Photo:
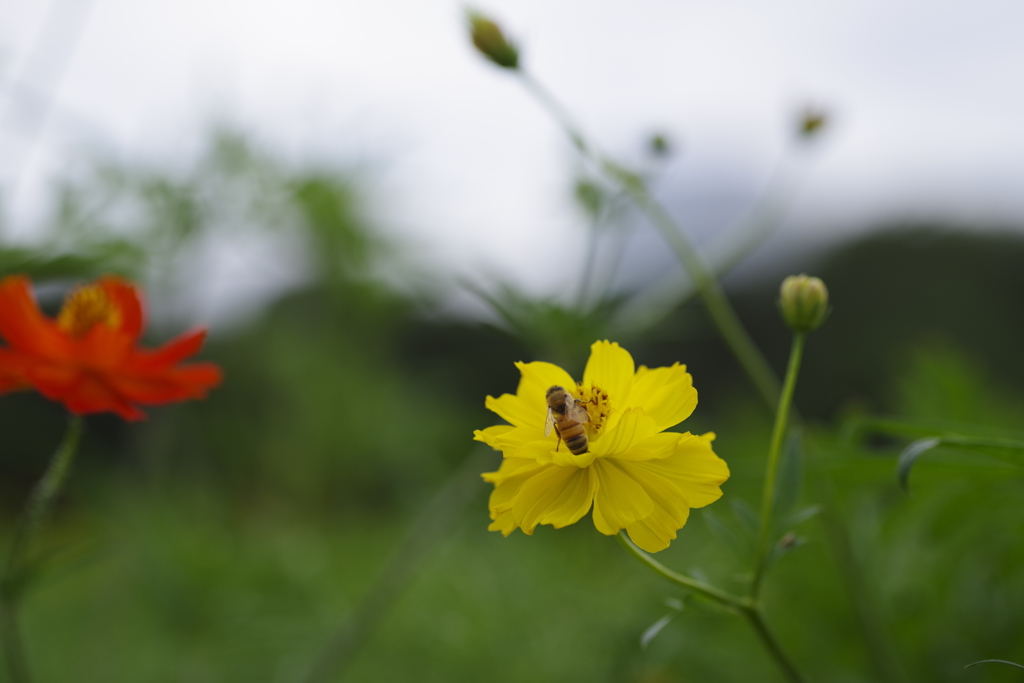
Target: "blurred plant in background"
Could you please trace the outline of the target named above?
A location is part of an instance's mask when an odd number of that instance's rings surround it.
[[[366,179],[355,170],[289,163],[233,130],[218,129],[194,163],[163,166],[102,160],[65,177],[35,242],[0,247],[0,272],[32,276],[44,311],[54,314],[68,285],[110,272],[145,282],[153,296],[155,329],[191,323],[210,298],[209,271],[218,254],[241,261],[256,283],[277,279],[228,327],[216,329],[206,354],[231,378],[210,401],[163,407],[129,429],[111,416],[88,417],[76,474],[38,539],[38,574],[21,623],[40,681],[306,680],[589,681],[773,680],[768,660],[745,625],[699,588],[714,585],[732,597],[749,590],[760,539],[764,446],[772,435],[765,390],[757,392],[716,330],[739,319],[778,376],[791,339],[775,308],[779,280],[791,272],[812,271],[828,283],[835,310],[807,348],[795,398],[800,437],[779,444],[771,574],[758,598],[787,653],[810,680],[1015,680],[1013,667],[963,667],[982,658],[1024,662],[1024,550],[1018,450],[1024,367],[1016,362],[1024,321],[1019,312],[1024,244],[1018,234],[955,234],[940,223],[885,230],[825,254],[770,266],[729,290],[730,312],[714,314],[719,278],[772,234],[796,192],[833,115],[818,107],[799,112],[792,125],[792,143],[760,200],[700,256],[661,205],[660,163],[681,147],[665,135],[651,137],[649,159],[633,168],[598,150],[546,92],[527,79],[527,88],[559,117],[581,157],[570,196],[592,228],[577,248],[578,281],[548,297],[530,296],[510,282],[465,282],[491,307],[494,327],[440,312],[451,287],[372,221]],[[685,359],[701,390],[700,409],[686,421],[693,432],[717,431],[716,449],[731,467],[721,502],[693,514],[677,541],[657,557],[690,585],[642,575],[614,543],[579,526],[504,539],[486,531],[484,487],[476,473],[499,465],[493,455],[470,451],[465,437],[488,418],[479,396],[516,385],[515,359],[552,361],[578,375],[589,343],[616,338],[649,368]],[[0,416],[6,447],[0,455],[6,534],[66,421],[61,410],[32,393],[6,396]],[[643,289],[623,287],[621,255],[643,215],[656,222],[689,267]],[[489,21],[490,43],[504,50],[493,63],[520,77],[529,54]],[[901,453],[913,466],[911,499],[902,492],[895,471]]]

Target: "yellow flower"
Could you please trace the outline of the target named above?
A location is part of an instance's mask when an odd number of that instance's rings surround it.
[[[522,377],[516,394],[486,399],[486,407],[510,423],[476,431],[474,438],[502,451],[505,458],[497,471],[481,475],[495,486],[489,503],[493,529],[509,535],[516,527],[531,535],[539,523],[561,528],[576,522],[592,508],[595,528],[610,536],[625,528],[633,542],[650,553],[664,550],[687,521],[690,508],[706,506],[721,497],[720,485],[729,477],[728,465],[712,451],[713,432],[700,436],[663,431],[687,419],[697,405],[697,393],[684,366],[634,369],[633,357],[615,342],[594,342],[582,381],[578,383],[560,367],[546,362],[516,363]],[[562,386],[585,406],[591,419],[585,424],[589,443],[588,452],[573,456],[554,430],[548,438],[543,434],[547,415],[546,390],[555,385]]]

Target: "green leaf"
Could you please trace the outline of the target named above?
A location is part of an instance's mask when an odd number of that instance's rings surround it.
[[[934,448],[942,443],[940,438],[930,438],[920,439],[912,443],[901,452],[897,461],[897,477],[901,488],[905,491],[909,491],[909,475],[912,467],[919,457],[929,450]]]
[[[981,660],[967,665],[963,668],[969,668],[975,666],[979,664],[988,663],[994,663],[1005,664],[1017,668],[1024,669],[1024,665],[1019,664],[1005,660],[991,659],[986,660]]]
[[[756,510],[745,501],[739,498],[730,498],[730,504],[734,516],[741,531],[750,545],[754,544],[759,532],[759,516]]]
[[[897,461],[897,474],[900,485],[905,491],[909,489],[909,474],[912,467],[919,457],[928,451],[940,446],[979,453],[1015,465],[1024,466],[1024,441],[1005,439],[982,438],[957,435],[944,435],[917,440],[902,451]]]
[[[1024,433],[993,428],[985,426],[948,420],[916,418],[881,417],[857,417],[846,420],[840,430],[840,441],[851,445],[865,436],[873,434],[919,438],[938,436],[957,436],[971,438],[1003,438],[1024,441]]]
[[[681,600],[674,598],[666,598],[665,603],[672,611],[655,622],[642,633],[640,640],[641,649],[646,649],[652,640],[670,623],[682,612],[685,606]]]
[[[803,485],[802,442],[799,432],[794,431],[789,437],[783,450],[778,479],[773,504],[772,518],[775,522],[775,534],[781,533],[784,527],[790,524],[790,516],[800,497]]]
[[[651,641],[670,623],[674,620],[678,613],[672,613],[664,616],[655,622],[642,633],[640,640],[641,649],[646,649]]]
[[[851,444],[860,436],[872,433],[898,436],[919,437],[900,453],[897,463],[897,478],[904,491],[909,489],[909,474],[916,461],[925,453],[938,447],[966,451],[987,456],[1017,466],[1024,466],[1024,436],[1016,433],[1009,433],[980,426],[959,423],[886,418],[858,418],[848,422],[842,429],[843,439]]]
[[[789,520],[789,525],[794,526],[798,525],[818,515],[822,511],[822,507],[819,505],[812,505],[798,511],[791,516]]]

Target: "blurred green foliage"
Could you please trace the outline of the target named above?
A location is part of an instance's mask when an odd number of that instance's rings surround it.
[[[33,274],[51,307],[67,282],[112,270],[167,284],[210,235],[280,234],[306,246],[309,273],[301,285],[284,293],[245,324],[215,335],[203,357],[223,364],[228,381],[206,401],[154,409],[146,423],[125,425],[110,417],[93,417],[73,484],[42,545],[47,567],[25,605],[25,633],[40,681],[79,683],[122,681],[300,681],[322,646],[359,599],[426,501],[471,449],[470,431],[498,421],[483,409],[483,397],[515,390],[515,360],[557,360],[577,371],[588,345],[607,328],[609,301],[581,313],[560,300],[536,301],[501,283],[483,283],[504,323],[501,329],[433,315],[423,296],[404,294],[384,276],[406,257],[365,218],[357,176],[331,169],[292,168],[235,134],[220,131],[195,166],[171,170],[105,163],[62,186],[51,226],[37,246],[0,251],[0,270]],[[915,465],[913,497],[899,491],[894,458],[907,441],[891,438],[849,442],[839,433],[842,417],[872,412],[1018,431],[1024,402],[1024,367],[1017,361],[1024,247],[1019,237],[887,230],[799,267],[825,279],[835,312],[810,344],[797,398],[817,444],[804,469],[835,481],[853,544],[908,681],[1011,681],[1020,678],[1011,668],[962,668],[982,658],[1024,660],[1024,513],[1021,469],[953,453],[937,453]],[[346,681],[629,681],[772,681],[777,676],[744,623],[659,581],[592,528],[589,519],[562,531],[540,528],[535,536],[488,534],[483,482],[476,502],[415,571],[416,578],[352,663]],[[742,529],[745,508],[756,507],[770,420],[694,303],[628,344],[638,363],[656,366],[684,360],[694,374],[702,405],[684,428],[719,433],[716,448],[734,471],[721,502],[694,516],[660,561],[739,592],[749,577],[720,529]],[[812,680],[853,682],[874,680],[820,517],[797,522],[794,531],[806,541],[773,566],[764,592],[768,621]],[[61,433],[62,412],[35,395],[3,397],[2,491],[7,524]],[[774,363],[784,363],[787,338],[773,301],[780,276],[768,272],[756,284],[734,292],[741,314]],[[686,608],[642,650],[640,635],[667,612],[665,598],[683,599]],[[792,509],[803,510],[812,499],[806,488]]]

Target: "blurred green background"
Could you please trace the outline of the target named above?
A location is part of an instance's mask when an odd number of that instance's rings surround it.
[[[2,274],[28,272],[39,283],[42,304],[54,311],[70,283],[111,271],[138,278],[159,298],[149,342],[160,343],[190,322],[182,281],[207,241],[283,234],[308,256],[303,280],[227,325],[211,319],[213,335],[202,357],[222,364],[227,381],[205,401],[152,409],[147,422],[127,425],[109,416],[92,417],[72,482],[40,544],[43,569],[24,605],[24,631],[38,680],[53,683],[299,681],[360,604],[400,544],[420,540],[405,571],[388,569],[392,589],[369,620],[364,643],[346,651],[345,681],[523,681],[664,683],[781,680],[743,621],[691,598],[649,573],[586,520],[561,531],[541,527],[533,537],[487,533],[486,487],[471,469],[496,467],[500,455],[474,451],[470,432],[498,421],[482,407],[484,396],[516,389],[516,360],[555,359],[579,374],[591,341],[612,330],[640,365],[688,364],[701,404],[682,429],[717,432],[716,450],[733,469],[721,501],[695,514],[660,561],[742,592],[747,560],[727,543],[722,528],[742,529],[746,504],[756,507],[771,419],[717,337],[699,302],[682,302],[650,330],[617,330],[610,321],[617,298],[582,314],[558,300],[537,300],[497,282],[475,285],[499,310],[492,325],[444,312],[445,288],[423,273],[416,288],[397,284],[393,273],[412,269],[408,246],[389,240],[368,215],[363,177],[342,169],[290,165],[224,129],[189,169],[102,162],[66,180],[54,198],[46,235],[31,246],[0,249]],[[882,225],[865,237],[749,277],[729,290],[741,316],[780,373],[790,342],[773,303],[779,281],[790,272],[808,271],[828,282],[834,310],[826,325],[811,338],[795,402],[813,426],[816,447],[805,465],[810,475],[832,483],[866,587],[905,681],[1014,681],[1022,672],[994,665],[965,670],[964,665],[987,657],[1024,661],[1024,482],[1019,469],[971,455],[929,454],[914,470],[910,496],[896,486],[894,458],[906,441],[879,438],[852,445],[839,438],[840,427],[851,415],[882,414],[1016,431],[1024,414],[1024,365],[1021,361],[1024,242],[1018,232],[977,231],[985,225]],[[811,681],[876,681],[841,576],[850,569],[830,549],[834,530],[818,516],[795,529],[807,541],[773,567],[765,593],[767,618]],[[28,392],[1,398],[3,523],[9,526],[60,437],[66,417],[60,408]],[[665,599],[682,599],[685,609],[644,648],[640,634],[672,609]]]

